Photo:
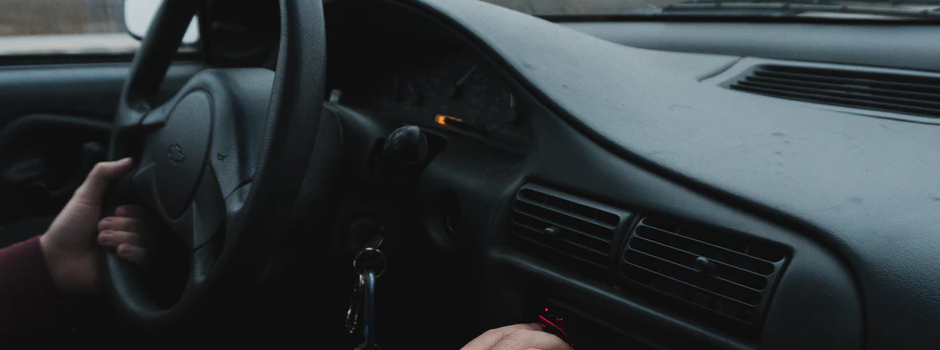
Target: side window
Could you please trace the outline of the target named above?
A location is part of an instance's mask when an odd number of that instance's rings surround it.
[[[139,37],[145,33],[151,19],[162,0],[0,0],[0,56],[39,55],[120,55],[132,53],[139,47]],[[198,28],[194,17],[180,51],[195,51],[198,40]]]

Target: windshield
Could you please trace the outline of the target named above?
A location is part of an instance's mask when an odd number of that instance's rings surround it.
[[[794,0],[481,0],[518,11],[538,16],[701,16],[733,16],[774,17],[778,18],[799,17],[872,20],[940,20],[940,0],[862,1]]]

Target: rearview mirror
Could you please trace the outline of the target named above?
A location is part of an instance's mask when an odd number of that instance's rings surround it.
[[[163,0],[125,0],[124,5],[124,13],[125,25],[129,34],[139,40],[145,36],[150,25]],[[199,35],[198,22],[195,16],[186,31],[182,40],[182,44],[187,45],[196,43],[199,39]]]

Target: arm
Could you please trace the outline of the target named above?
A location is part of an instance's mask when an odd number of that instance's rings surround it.
[[[30,239],[0,250],[0,335],[19,334],[28,331],[33,332],[67,329],[68,323],[64,302],[55,286],[45,261],[38,237]]]

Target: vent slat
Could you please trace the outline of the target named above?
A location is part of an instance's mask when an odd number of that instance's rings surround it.
[[[524,203],[536,207],[545,211],[549,211],[555,214],[567,217],[571,220],[576,220],[584,222],[594,226],[600,229],[607,230],[611,230],[615,229],[616,225],[609,225],[599,221],[569,212],[567,212],[548,206],[538,203],[533,202],[522,198],[521,197],[517,203]]]
[[[940,94],[940,85],[911,83],[912,82],[893,82],[889,80],[878,80],[874,79],[842,77],[824,73],[822,74],[810,74],[806,72],[802,73],[767,70],[755,70],[753,75],[762,76],[772,76],[801,81],[812,81],[844,85],[869,86],[882,89],[898,91],[923,92],[934,94]],[[840,73],[845,71],[835,71]]]
[[[851,81],[869,84],[890,84],[890,86],[912,90],[940,89],[940,79],[935,76],[922,76],[911,74],[887,73],[858,71],[843,69],[836,69],[805,67],[774,65],[767,65],[759,67],[756,71],[797,75],[810,79]]]
[[[647,288],[661,292],[686,302],[748,324],[754,323],[757,308],[738,301],[695,288],[686,283],[667,278],[656,272],[630,264],[624,264],[622,274],[632,276],[631,280]]]
[[[766,287],[767,281],[767,276],[756,272],[716,260],[712,260],[716,265],[717,272],[716,275],[730,282],[736,280],[749,287],[759,291]],[[629,242],[630,247],[645,254],[649,250],[655,250],[648,247],[639,246],[633,239],[638,239],[658,247],[662,249],[671,251],[686,256],[679,262],[675,262],[687,267],[694,266],[694,261],[699,255],[671,246],[658,242],[637,236],[633,236]],[[667,254],[669,253],[658,250],[662,254]]]
[[[566,199],[553,195],[545,193],[540,193],[531,189],[522,189],[516,199],[524,200],[530,203],[539,203],[549,207],[553,207],[563,213],[577,214],[581,218],[592,220],[596,220],[600,225],[608,227],[612,229],[618,225],[620,221],[620,217],[616,214],[588,205],[583,204],[573,198]]]
[[[589,241],[585,245],[585,240],[571,239],[571,236],[563,235],[558,239],[547,237],[544,238],[548,239],[552,239],[566,242],[579,248],[604,256],[609,256],[609,242],[600,244],[596,244]],[[523,227],[531,231],[538,236],[544,236],[544,228],[540,229],[523,222],[517,218],[517,219],[513,221],[513,224]]]
[[[925,93],[921,91],[904,91],[873,87],[874,86],[860,86],[856,84],[839,84],[826,82],[804,81],[798,80],[788,77],[768,76],[755,72],[755,76],[747,77],[744,79],[751,81],[791,86],[821,89],[853,91],[864,95],[885,96],[896,97],[901,99],[916,98],[914,101],[940,101],[940,93],[937,94]],[[931,103],[935,106],[940,103]]]
[[[874,96],[857,93],[853,93],[805,87],[794,87],[777,83],[771,83],[748,80],[737,82],[738,85],[759,87],[784,91],[791,91],[798,92],[807,96],[823,96],[843,100],[847,102],[856,101],[860,104],[870,105],[874,107],[889,109],[894,108],[903,108],[913,110],[919,110],[925,113],[940,113],[940,104],[931,102],[899,98]]]
[[[562,237],[569,238],[574,241],[583,242],[587,245],[594,246],[599,246],[610,247],[610,241],[601,238],[584,232],[579,231],[564,225],[559,224],[554,221],[519,211],[516,211],[516,216],[520,215],[537,222],[540,224],[534,225],[528,225],[534,228],[539,228],[543,230],[548,227],[554,227],[562,229]]]
[[[652,218],[643,218],[632,231],[622,255],[623,267],[620,272],[626,279],[746,324],[759,323],[776,278],[787,254],[782,247],[752,239],[719,231],[686,226],[672,221]]]
[[[539,257],[596,277],[607,277],[612,263],[616,260],[613,256],[617,229],[629,214],[612,207],[534,184],[527,184],[517,192],[512,205],[512,213],[510,217],[510,227],[513,238],[518,238],[511,242],[515,248],[519,248]]]
[[[679,283],[691,289],[709,294],[711,296],[730,301],[745,307],[752,307],[756,306],[726,296],[685,281],[680,280],[670,276],[664,275],[658,272],[645,267],[633,263],[627,262],[627,265],[634,268],[643,270],[650,273],[657,275],[657,277],[667,279],[673,282]],[[684,299],[684,295],[673,295]]]
[[[630,253],[633,254],[639,253],[649,259],[652,259],[672,266],[685,272],[680,274],[685,277],[694,276],[700,276],[713,278],[733,287],[738,287],[743,289],[747,292],[759,293],[761,288],[755,288],[723,278],[717,275],[707,276],[702,275],[696,270],[683,264],[680,264],[670,260],[651,254],[644,252],[645,251],[635,249]],[[636,264],[638,262],[627,259],[627,262]],[[759,301],[759,296],[757,298]]]
[[[568,229],[596,237],[603,240],[608,241],[613,237],[613,229],[598,226],[586,221],[581,220],[569,215],[560,215],[554,211],[545,209],[522,201],[517,201],[513,204],[515,212],[524,213],[549,221],[556,225],[567,227]]]
[[[694,254],[703,255],[711,259],[718,260],[734,266],[743,265],[749,261],[752,263],[747,266],[758,266],[758,268],[752,271],[764,275],[772,273],[773,269],[772,263],[762,259],[720,246],[654,227],[648,226],[641,226],[636,229],[635,236],[648,239],[659,242],[656,238],[661,238],[661,240],[668,240],[668,238],[655,235],[657,232],[685,242],[690,242],[694,244],[684,244],[680,247],[684,248]],[[678,244],[682,244],[681,242],[660,242],[669,245],[669,243]],[[654,232],[646,231],[653,230]]]
[[[605,269],[607,266],[606,262],[598,262],[590,260],[578,255],[573,255],[566,252],[566,250],[555,247],[551,245],[546,244],[539,240],[528,237],[524,235],[517,235],[518,238],[523,239],[531,244],[535,244],[543,248],[551,250],[560,254],[563,254],[567,257],[575,259],[583,263],[589,264],[597,268]]]
[[[866,109],[870,109],[909,114],[921,115],[935,117],[940,117],[940,112],[932,110],[926,110],[919,108],[914,108],[897,105],[893,105],[863,101],[819,95],[809,95],[804,93],[794,92],[779,89],[753,86],[742,85],[737,83],[730,85],[732,89],[745,91],[773,97],[781,97],[794,100],[827,104],[848,107],[863,107]]]
[[[905,114],[936,118],[940,117],[940,77],[911,74],[857,71],[842,69],[834,69],[773,65],[762,65],[754,68],[726,85],[730,89],[792,100]]]

